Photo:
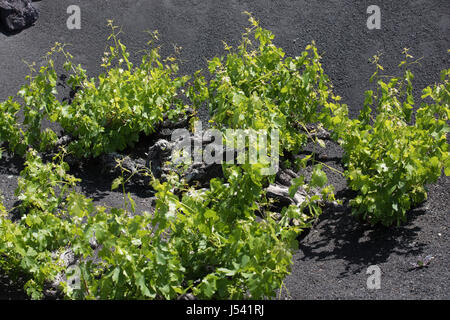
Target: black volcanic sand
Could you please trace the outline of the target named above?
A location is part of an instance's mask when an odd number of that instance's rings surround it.
[[[356,115],[364,99],[363,92],[371,87],[368,80],[374,69],[367,60],[378,52],[382,52],[382,63],[389,74],[397,74],[403,48],[408,47],[412,56],[423,59],[412,67],[417,98],[421,89],[439,80],[439,71],[449,67],[450,4],[447,0],[378,1],[382,16],[381,30],[368,30],[366,26],[366,9],[373,2],[341,0],[302,0],[298,1],[240,0],[100,0],[94,1],[61,0],[33,2],[41,11],[40,18],[35,26],[15,34],[9,34],[0,28],[0,101],[16,93],[27,74],[27,67],[22,61],[41,63],[42,57],[56,41],[71,44],[70,53],[94,76],[100,73],[100,59],[107,45],[106,40],[110,30],[106,26],[106,19],[113,19],[115,24],[123,27],[122,39],[133,54],[143,49],[148,38],[143,31],[157,29],[162,37],[163,57],[172,53],[173,44],[183,47],[180,70],[181,74],[190,74],[199,69],[206,69],[206,60],[224,53],[222,40],[234,46],[238,43],[241,33],[248,24],[243,11],[252,12],[265,28],[272,30],[276,37],[275,43],[292,56],[298,55],[310,41],[314,39],[323,57],[323,65],[335,86],[335,90],[349,106],[352,116]],[[410,212],[408,222],[402,226],[389,228],[369,226],[356,220],[351,216],[347,204],[352,195],[339,175],[329,172],[329,180],[335,185],[338,197],[345,202],[339,209],[326,209],[313,228],[300,237],[300,248],[294,257],[292,273],[285,281],[287,288],[280,298],[293,299],[450,299],[450,257],[449,218],[450,179],[444,176],[435,184],[429,186],[428,201]],[[109,191],[113,177],[99,175],[99,164],[89,160],[73,172],[84,180],[79,189],[105,206],[121,206],[122,194]],[[18,175],[23,165],[22,160],[5,155],[0,161],[0,189],[5,198],[5,205],[10,208],[18,201],[14,196]],[[0,276],[0,299],[20,299],[26,297],[19,284],[4,276]],[[74,4],[80,5],[82,16],[82,30],[68,30],[66,26],[67,7]],[[342,151],[335,143],[327,140],[327,147],[321,155],[321,161],[339,168]],[[366,286],[366,270],[371,265],[377,265],[382,269],[381,290],[368,290]],[[149,210],[151,194],[146,190],[130,185],[128,189],[136,200],[138,210]],[[412,269],[410,264],[427,255],[436,257],[427,268]],[[132,60],[140,59],[137,53]]]

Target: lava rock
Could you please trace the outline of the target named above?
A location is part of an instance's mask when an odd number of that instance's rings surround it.
[[[14,32],[19,31],[32,25],[36,22],[39,16],[39,12],[32,4],[32,0],[0,0],[0,19],[1,23],[5,26],[8,31]]]
[[[149,149],[147,157],[146,166],[147,168],[151,169],[152,172],[155,178],[160,179],[163,173],[163,168],[164,164],[170,156],[173,148],[173,144],[166,140],[160,139],[152,146]]]
[[[173,158],[172,151],[181,150],[181,141],[170,142],[164,139],[159,139],[154,145],[150,147],[147,156],[146,167],[150,169],[154,177],[162,181],[166,181],[167,175],[171,172],[179,172],[181,177],[185,179],[188,184],[200,184],[200,186],[207,186],[212,178],[224,178],[222,164],[212,163],[207,163],[202,160],[198,162],[193,162],[188,164],[183,168],[178,167],[178,162],[184,159]],[[202,139],[197,136],[191,137],[191,147],[194,145],[201,146],[201,152],[203,153],[205,146],[212,141],[208,139]],[[224,159],[227,152],[237,153],[233,150],[221,150],[218,158]]]
[[[133,159],[128,156],[124,156],[120,154],[116,153],[109,153],[99,157],[99,164],[101,167],[102,173],[114,176],[120,176],[123,174],[122,170],[124,169],[127,176],[131,174],[131,181],[137,184],[141,184],[148,185],[148,181],[147,177],[143,174],[146,170],[145,161],[139,158],[137,159]]]
[[[190,184],[196,182],[198,182],[202,186],[209,184],[210,180],[214,178],[223,178],[223,172],[221,164],[207,164],[203,163],[198,163],[193,165],[189,167],[184,175],[186,182]]]
[[[299,189],[292,199],[289,194],[289,188],[285,186],[277,184],[271,184],[266,189],[266,194],[268,198],[275,200],[277,205],[281,208],[287,207],[291,205],[295,205],[300,207],[303,202],[306,201],[307,194],[303,189]]]
[[[289,174],[282,170],[279,170],[276,175],[276,182],[284,186],[290,187],[291,185],[292,176],[289,175]]]
[[[177,300],[185,300],[190,301],[197,300],[197,297],[195,296],[191,293],[186,293],[188,294],[184,294],[178,297]]]

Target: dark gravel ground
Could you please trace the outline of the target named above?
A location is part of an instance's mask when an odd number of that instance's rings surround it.
[[[252,12],[265,28],[272,30],[276,36],[275,43],[283,48],[288,55],[297,56],[311,40],[315,40],[323,58],[323,65],[335,86],[335,90],[349,106],[353,117],[363,103],[363,91],[371,87],[368,81],[373,69],[367,60],[379,51],[383,53],[382,63],[388,73],[396,74],[403,47],[411,48],[410,53],[417,58],[423,57],[419,64],[413,67],[416,88],[420,89],[439,80],[439,71],[449,67],[450,2],[446,0],[381,1],[318,0],[280,1],[258,0],[93,0],[34,1],[42,14],[35,26],[16,34],[9,34],[0,28],[0,101],[15,94],[24,80],[28,70],[22,60],[40,62],[41,58],[56,41],[71,44],[70,52],[93,76],[101,72],[99,65],[109,31],[106,25],[106,19],[114,19],[116,25],[123,26],[122,38],[132,53],[143,49],[148,37],[141,31],[158,29],[161,35],[164,55],[172,54],[172,43],[183,47],[181,73],[190,74],[201,68],[206,69],[206,60],[223,53],[222,40],[234,46],[248,23],[242,11]],[[297,299],[450,299],[450,254],[449,221],[450,178],[442,177],[437,184],[429,186],[429,199],[420,207],[412,210],[405,225],[393,228],[371,227],[355,220],[349,213],[346,201],[351,195],[341,177],[330,172],[330,179],[344,204],[340,210],[326,210],[312,230],[302,236],[299,252],[295,255],[292,273],[287,279],[282,298]],[[113,177],[99,176],[98,163],[88,162],[74,172],[83,180],[81,190],[105,206],[121,206],[121,194],[109,191]],[[20,159],[6,157],[0,161],[0,189],[9,208],[16,202],[14,191],[22,164]],[[0,299],[20,299],[26,297],[22,290],[7,278],[0,275]],[[366,26],[366,9],[372,3],[381,7],[382,21],[381,30],[368,30]],[[66,26],[66,8],[74,4],[81,6],[82,30],[68,30]],[[381,290],[367,290],[366,285],[366,270],[371,265],[377,265],[382,269]],[[328,141],[322,161],[339,168],[341,151],[334,143]],[[139,209],[148,209],[150,202],[147,192],[131,187]],[[412,270],[410,263],[430,254],[436,257],[427,268]]]

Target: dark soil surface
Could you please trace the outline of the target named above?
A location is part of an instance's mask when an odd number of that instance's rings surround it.
[[[158,30],[161,36],[164,56],[172,53],[173,44],[183,47],[180,73],[190,74],[199,69],[206,69],[206,60],[224,53],[222,40],[236,46],[248,20],[241,12],[248,11],[261,21],[262,26],[273,31],[276,37],[275,43],[292,56],[297,55],[314,39],[323,57],[323,65],[335,86],[335,90],[349,106],[352,116],[356,115],[364,99],[364,91],[370,88],[368,80],[374,69],[367,59],[382,51],[382,63],[388,73],[395,75],[403,47],[411,48],[410,53],[421,61],[411,69],[415,75],[416,96],[421,95],[419,90],[439,80],[440,70],[449,67],[450,2],[446,0],[381,1],[319,0],[117,0],[60,0],[55,1],[35,1],[34,5],[40,9],[40,17],[36,25],[19,33],[9,34],[0,28],[0,101],[17,92],[28,71],[23,61],[39,63],[50,47],[57,41],[71,44],[70,50],[76,62],[80,63],[94,76],[100,73],[100,61],[109,33],[105,20],[113,19],[115,24],[123,27],[122,39],[130,51],[135,53],[143,49],[148,38],[144,30]],[[335,185],[338,196],[344,203],[343,207],[326,210],[311,230],[300,238],[300,249],[294,257],[292,273],[285,281],[287,289],[283,291],[282,298],[293,299],[450,299],[450,237],[449,230],[450,178],[444,176],[435,184],[429,186],[428,201],[410,212],[408,222],[401,226],[392,228],[372,227],[356,220],[350,214],[347,202],[352,195],[339,175],[329,172],[329,179]],[[83,179],[80,189],[100,204],[107,206],[121,206],[122,194],[109,191],[113,177],[99,175],[99,164],[90,160],[74,170],[74,174]],[[20,159],[7,156],[0,160],[0,190],[5,199],[5,204],[9,209],[17,202],[14,193],[22,163]],[[18,284],[0,274],[0,299],[19,299],[27,297]],[[321,160],[340,169],[341,149],[329,140]],[[82,17],[81,30],[67,30],[67,6],[80,5]],[[381,9],[381,30],[367,30],[367,6],[377,4]],[[149,192],[131,184],[129,189],[136,201],[138,210],[148,210],[151,202]],[[372,265],[378,265],[382,271],[380,290],[368,290],[366,270]],[[413,269],[411,264],[428,255],[436,257],[427,268]]]

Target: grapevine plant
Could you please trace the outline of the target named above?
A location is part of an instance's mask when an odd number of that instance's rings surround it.
[[[319,111],[331,95],[331,84],[320,63],[320,57],[314,43],[307,46],[300,56],[294,58],[285,56],[284,51],[273,44],[274,35],[268,30],[263,29],[255,19],[250,16],[251,26],[243,36],[242,41],[236,50],[225,44],[225,48],[228,53],[226,57],[216,57],[209,62],[209,69],[212,79],[203,94],[208,97],[207,102],[215,125],[220,128],[264,130],[269,132],[277,128],[280,132],[281,154],[285,150],[293,152],[299,152],[307,140],[306,134],[302,130],[306,124],[317,122],[319,118]]]
[[[376,70],[371,79],[376,81],[377,91],[367,90],[364,106],[358,118],[352,120],[347,117],[348,112],[346,106],[329,103],[326,108],[332,112],[323,117],[330,129],[334,130],[334,135],[340,142],[344,150],[344,164],[346,168],[345,174],[349,187],[359,193],[351,202],[354,214],[368,221],[372,224],[381,223],[388,226],[406,221],[406,214],[412,207],[424,201],[427,197],[426,184],[436,182],[444,169],[446,176],[450,175],[450,161],[447,138],[449,130],[448,122],[450,115],[450,88],[449,81],[450,69],[444,70],[441,77],[441,83],[424,89],[420,108],[413,112],[414,102],[412,81],[414,76],[407,66],[416,62],[410,61],[413,57],[404,49],[405,60],[398,65],[403,68],[403,75],[399,77],[384,77],[380,74],[383,69],[379,62],[379,57],[375,55],[373,62],[376,66]],[[425,101],[427,97],[432,103]],[[386,83],[385,78],[390,79]]]
[[[243,34],[241,42],[236,50],[224,43],[227,57],[216,57],[209,61],[208,67],[212,80],[208,83],[197,76],[195,86],[197,93],[191,93],[191,96],[208,105],[213,126],[224,133],[224,145],[238,146],[237,137],[227,135],[228,129],[260,131],[269,136],[274,129],[279,132],[280,148],[274,154],[272,149],[273,141],[266,141],[272,157],[283,156],[285,152],[295,154],[302,150],[309,138],[321,146],[325,146],[324,141],[310,135],[307,125],[318,122],[320,118],[321,108],[330,98],[335,98],[331,90],[332,86],[322,67],[319,54],[314,42],[306,47],[305,51],[295,58],[285,57],[285,52],[273,44],[274,35],[268,30],[262,28],[257,20],[248,13],[251,27]],[[304,166],[309,159],[315,164],[309,184],[303,175],[294,180],[289,192],[292,198],[299,188],[309,189],[314,187],[319,189],[320,193],[312,196],[304,203],[311,214],[315,215],[321,212],[319,201],[334,200],[334,187],[328,184],[326,173],[322,170],[323,164],[317,162],[313,154],[296,163]],[[246,141],[246,149],[255,148],[259,153],[261,145],[256,142]],[[304,208],[289,207],[282,210],[301,212]]]
[[[110,20],[109,25],[113,30],[109,39],[112,43],[102,60],[105,71],[96,78],[89,79],[85,69],[80,65],[74,65],[71,54],[67,52],[64,45],[57,43],[46,56],[46,64],[37,70],[34,64],[30,65],[31,74],[26,78],[30,81],[19,90],[18,95],[22,104],[12,97],[0,104],[0,142],[7,142],[11,151],[23,155],[29,146],[44,151],[53,148],[58,138],[55,132],[50,129],[42,130],[42,119],[58,123],[72,140],[67,147],[69,151],[80,157],[98,156],[105,153],[122,150],[138,141],[140,134],[150,134],[164,118],[175,121],[184,116],[187,110],[181,99],[181,88],[186,84],[188,77],[175,77],[178,70],[175,57],[170,57],[161,62],[158,46],[146,51],[139,66],[134,66],[129,60],[130,55],[125,46],[118,37],[120,33]],[[67,82],[72,90],[73,98],[60,102],[57,98],[58,79],[53,57],[58,54],[65,60],[63,67],[68,74]],[[24,122],[19,126],[19,112],[22,108],[24,115]],[[151,35],[157,40],[157,32]],[[151,47],[152,41],[147,44]]]
[[[155,212],[134,213],[134,203],[130,197],[131,210],[94,206],[92,200],[76,192],[75,184],[80,181],[67,173],[68,167],[60,153],[54,162],[45,163],[35,150],[29,150],[17,191],[22,202],[20,206],[23,216],[16,222],[11,222],[4,207],[0,205],[0,255],[8,259],[1,259],[1,269],[9,271],[22,271],[28,278],[26,285],[27,292],[34,298],[41,298],[45,287],[54,282],[67,266],[61,256],[70,249],[78,260],[77,264],[81,271],[81,286],[74,289],[64,281],[59,282],[60,288],[67,298],[90,299],[173,299],[190,292],[201,298],[254,298],[258,299],[273,296],[289,272],[293,251],[296,247],[296,236],[300,230],[308,225],[309,216],[296,217],[303,222],[295,226],[280,223],[269,216],[260,221],[255,213],[263,200],[259,172],[250,166],[228,168],[226,180],[213,179],[209,189],[198,190],[188,186],[174,173],[164,184],[153,178],[153,187],[157,190]]]
[[[313,154],[298,162],[304,166],[311,160],[314,165],[310,179],[301,176],[293,180],[288,193],[293,199],[300,188],[308,192],[302,204],[285,207],[273,213],[265,192],[266,187],[275,180],[275,175],[262,175],[264,164],[223,164],[224,177],[212,179],[207,187],[201,189],[188,184],[175,169],[164,181],[156,180],[148,170],[155,197],[155,206],[152,211],[137,212],[132,197],[125,189],[127,171],[118,163],[124,174],[113,182],[113,190],[122,185],[124,204],[122,208],[109,208],[94,205],[93,200],[77,192],[78,179],[70,174],[64,159],[67,153],[89,157],[122,150],[138,141],[140,135],[152,133],[164,118],[175,121],[185,116],[189,107],[209,106],[213,126],[225,133],[229,129],[280,131],[280,155],[297,154],[309,139],[323,147],[325,142],[312,135],[308,127],[314,123],[328,128],[344,150],[345,177],[357,196],[351,201],[355,214],[373,223],[394,224],[405,220],[407,211],[426,198],[425,185],[439,179],[442,169],[449,175],[448,130],[450,69],[443,71],[441,83],[424,89],[423,104],[413,113],[413,76],[409,69],[411,56],[405,50],[405,61],[401,63],[403,76],[386,78],[381,75],[382,67],[376,57],[376,92],[368,91],[359,119],[349,119],[347,108],[332,91],[332,86],[322,67],[317,49],[312,42],[298,58],[285,57],[285,53],[272,42],[274,36],[250,16],[250,25],[236,50],[226,45],[227,56],[214,58],[209,62],[210,82],[199,70],[192,79],[179,76],[175,57],[161,59],[158,47],[146,51],[139,66],[134,66],[115,26],[110,22],[112,44],[103,59],[104,72],[96,78],[88,78],[86,70],[74,64],[64,45],[56,44],[46,57],[46,64],[37,70],[30,64],[31,73],[15,98],[11,97],[0,104],[0,140],[9,151],[25,157],[25,166],[18,181],[16,194],[20,201],[14,218],[0,201],[0,268],[13,275],[21,275],[26,279],[25,289],[32,298],[39,300],[50,286],[67,299],[176,299],[188,294],[205,299],[258,299],[274,297],[290,270],[298,236],[319,215],[322,202],[334,200],[333,187]],[[56,55],[62,55],[72,98],[61,102],[58,98],[58,78],[54,59]],[[44,120],[59,124],[69,138],[60,150],[57,134],[50,129],[41,129]],[[75,265],[79,270],[78,286],[71,286],[67,269]],[[49,160],[47,150],[57,155]],[[68,253],[74,256],[71,262],[65,258]]]

